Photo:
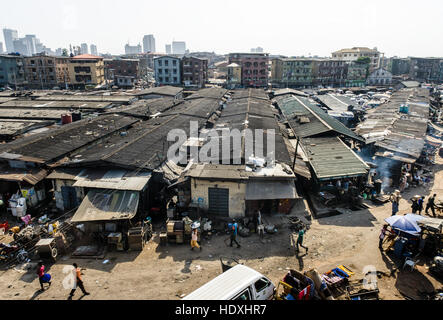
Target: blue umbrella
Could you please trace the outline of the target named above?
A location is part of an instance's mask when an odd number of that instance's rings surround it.
[[[415,220],[410,217],[406,216],[395,215],[385,219],[385,220],[391,227],[410,234],[415,234],[420,233],[421,229],[416,222]]]

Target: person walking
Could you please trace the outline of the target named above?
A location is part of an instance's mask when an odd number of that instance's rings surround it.
[[[392,216],[396,215],[396,214],[399,210],[399,203],[401,196],[400,197],[400,192],[399,190],[395,190],[395,192],[391,194],[390,199],[390,200],[392,203]]]
[[[300,246],[306,250],[306,254],[308,251],[308,247],[305,247],[303,244],[304,237],[305,231],[303,228],[299,231],[296,246],[297,244],[297,252],[299,252],[299,246]]]
[[[77,286],[81,289],[84,295],[89,295],[90,293],[85,290],[82,279],[82,269],[80,269],[76,263],[73,263],[76,281],[75,280],[74,288],[72,289],[68,298],[70,300],[72,300],[72,298],[76,290]]]
[[[230,247],[234,246],[233,245],[233,242],[235,242],[237,246],[237,248],[239,248],[241,247],[239,243],[237,241],[238,228],[238,224],[236,223],[235,218],[230,225],[230,233],[231,231],[230,240]]]
[[[418,212],[419,208],[418,199],[416,195],[415,197],[411,198],[412,203],[411,207],[412,209],[412,213],[415,214]]]
[[[428,214],[428,210],[431,209],[434,218],[435,216],[436,218],[435,209],[435,202],[436,194],[433,195],[433,196],[429,198],[426,206],[425,213]]]
[[[194,250],[194,248],[200,249],[201,252],[202,248],[198,243],[198,230],[199,229],[195,228],[192,230],[191,237],[191,250]]]
[[[50,287],[51,283],[50,278],[51,278],[49,274],[45,274],[45,266],[43,265],[43,261],[40,260],[37,265],[37,274],[39,279],[40,287],[41,285],[41,290],[39,291],[43,291],[45,290],[43,285],[44,283],[48,283]]]
[[[379,237],[379,249],[382,250],[382,247],[383,241],[386,235],[388,225],[386,224],[385,224],[382,229]]]

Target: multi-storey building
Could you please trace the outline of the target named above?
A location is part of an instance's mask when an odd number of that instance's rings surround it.
[[[234,89],[240,86],[241,86],[241,76],[242,78],[241,66],[235,63],[232,63],[227,66],[227,77],[226,82],[228,90],[229,89]]]
[[[98,52],[97,47],[95,44],[91,44],[90,47],[90,51],[92,56],[93,55],[98,56]]]
[[[146,53],[150,52],[154,52],[156,51],[155,40],[154,36],[152,34],[150,35],[145,35],[143,39],[143,52]]]
[[[371,72],[380,67],[380,62],[382,55],[376,48],[372,49],[365,47],[355,47],[351,48],[343,49],[332,53],[332,58],[348,62],[352,62],[364,57],[369,57],[370,59],[369,71]]]
[[[391,59],[391,63],[388,69],[394,76],[400,75],[404,75],[409,74],[410,70],[410,68],[411,60],[407,58],[399,58],[395,57]]]
[[[241,66],[242,72],[242,77],[241,82],[242,86],[247,87],[268,87],[269,71],[269,54],[265,53],[229,53],[229,64],[235,63]]]
[[[154,68],[155,78],[157,85],[181,85],[182,80],[181,73],[181,63],[180,58],[165,55],[160,57],[154,58]]]
[[[6,49],[7,53],[11,53],[15,52],[14,45],[13,41],[18,39],[18,34],[17,30],[8,29],[4,28],[6,29],[3,29],[3,34],[4,36]]]
[[[272,60],[271,77],[273,85],[280,87],[307,87],[313,85],[314,59],[298,58],[277,58]]]
[[[139,68],[140,60],[138,59],[124,59],[118,58],[114,59],[104,59],[105,74],[109,80],[109,75],[112,75],[112,78],[117,86],[126,88],[133,87],[135,83],[140,77],[140,72]]]
[[[103,57],[100,57],[86,54],[84,55],[80,55],[70,58],[69,63],[69,74],[73,88],[84,88],[87,86],[94,86],[101,85],[105,82],[104,69],[104,61]]]
[[[56,58],[42,54],[24,58],[24,65],[25,75],[27,82],[27,87],[34,89],[51,89],[57,86],[58,84],[56,72]]]
[[[365,86],[369,68],[368,64],[363,63],[351,62],[347,64],[347,74],[345,84],[346,87],[361,87]]]
[[[208,60],[189,56],[190,57],[183,57],[182,62],[182,79],[184,86],[189,87],[203,88],[208,79]]]
[[[173,41],[172,44],[172,53],[175,55],[184,55],[186,52],[186,43],[182,41]]]
[[[56,74],[58,86],[59,87],[63,89],[68,89],[71,84],[71,80],[69,70],[69,65],[70,57],[64,56],[59,56],[55,57],[56,70]]]
[[[320,86],[325,86],[340,87],[345,85],[347,74],[347,62],[336,59],[313,59],[313,85]]]
[[[140,44],[136,45],[137,46],[132,46],[128,44],[126,44],[125,47],[125,54],[138,54],[142,53],[142,48]]]
[[[0,87],[4,87],[8,86],[15,89],[22,87],[25,83],[25,76],[23,62],[23,56],[15,54],[7,54],[3,55],[0,55]]]
[[[409,59],[411,62],[409,76],[413,79],[419,81],[432,82],[436,82],[440,81],[443,77],[443,71],[441,68],[441,63],[443,59],[439,58],[417,58],[413,57]]]

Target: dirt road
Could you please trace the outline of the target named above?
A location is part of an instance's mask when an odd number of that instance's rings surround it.
[[[272,222],[278,226],[278,234],[266,235],[265,242],[261,243],[256,235],[240,239],[242,245],[240,249],[227,247],[224,241],[228,236],[224,234],[214,235],[212,239],[203,241],[203,251],[193,252],[188,244],[159,246],[157,234],[149,243],[142,252],[109,252],[103,260],[90,260],[84,259],[72,260],[68,257],[63,257],[48,270],[53,278],[52,287],[42,293],[38,292],[39,286],[37,276],[34,271],[27,272],[18,268],[0,272],[0,299],[67,299],[70,290],[63,288],[62,281],[65,276],[62,268],[75,262],[84,269],[84,285],[91,295],[82,297],[83,300],[98,299],[177,299],[191,292],[222,272],[219,256],[237,257],[243,263],[266,275],[276,284],[282,278],[289,268],[303,270],[315,268],[320,272],[325,272],[341,264],[346,265],[357,273],[354,277],[360,277],[364,266],[374,265],[378,270],[389,274],[395,263],[378,249],[378,237],[384,219],[391,215],[390,203],[362,211],[351,211],[337,216],[313,220],[310,230],[306,233],[304,244],[309,247],[309,253],[305,255],[303,248],[300,255],[296,256],[290,242],[290,231],[285,217],[273,217]],[[419,263],[418,272],[400,271],[392,276],[379,279],[380,297],[384,299],[404,299],[397,289],[410,292],[412,296],[416,290],[429,291],[442,287],[441,283],[429,276],[423,263]],[[400,214],[408,213],[411,209],[407,199],[416,194],[428,195],[432,192],[443,196],[443,161],[439,157],[434,181],[429,190],[418,188],[405,191],[400,204]],[[80,299],[81,293],[77,292],[73,299]],[[103,264],[104,260],[109,260],[109,264]]]

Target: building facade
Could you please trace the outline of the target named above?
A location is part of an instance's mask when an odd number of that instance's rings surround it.
[[[88,86],[94,86],[101,85],[105,82],[104,69],[104,59],[101,57],[89,55],[81,55],[73,57],[69,60],[69,67],[68,65],[70,79],[73,87],[76,88],[84,88]]]
[[[277,58],[272,60],[271,77],[273,86],[282,87],[308,87],[312,86],[313,82],[314,68],[314,60],[310,59],[300,58]]]
[[[241,67],[242,71],[242,77],[241,82],[242,86],[247,87],[267,87],[269,78],[269,54],[265,53],[230,53],[229,56],[229,64],[236,63]]]
[[[368,77],[367,80],[367,84],[369,85],[382,86],[388,86],[392,84],[392,73],[383,68],[379,68],[371,73]]]
[[[126,44],[125,47],[125,54],[141,54],[142,52],[142,48],[140,44],[136,45],[137,46],[132,46],[128,44]]]
[[[340,87],[344,86],[347,76],[347,63],[344,61],[336,59],[317,59],[312,61],[314,65],[313,70],[313,85],[318,86],[325,86]]]
[[[351,48],[343,49],[332,53],[332,58],[348,62],[353,62],[359,59],[359,58],[368,57],[370,58],[370,62],[369,71],[371,72],[380,67],[380,64],[382,55],[376,48],[372,49],[365,47],[355,47]]]
[[[235,63],[232,63],[227,66],[227,88],[230,89],[234,89],[241,86],[241,77],[242,75],[241,66]]]
[[[109,80],[109,75],[112,74],[115,85],[126,88],[133,87],[135,83],[140,77],[140,68],[139,70],[140,60],[138,59],[104,59],[105,72]]]
[[[173,41],[172,44],[172,54],[177,55],[184,55],[186,52],[186,43],[182,41]]]
[[[208,59],[202,59],[194,57],[183,57],[182,62],[182,81],[185,87],[204,88],[206,83],[208,79]]]
[[[0,55],[0,87],[4,87],[8,86],[14,89],[22,87],[25,85],[25,74],[24,69],[23,56],[18,55],[14,54],[7,54],[5,55]]]
[[[409,75],[411,79],[419,81],[430,82],[436,82],[440,81],[443,77],[443,71],[441,68],[441,63],[443,59],[439,58],[417,58],[413,57],[409,59],[411,62]]]
[[[57,56],[59,57],[55,57],[56,70],[56,74],[58,86],[62,89],[68,89],[71,84],[71,80],[69,70],[69,65],[70,57],[62,56]]]
[[[410,70],[410,66],[411,62],[410,59],[406,58],[398,58],[394,57],[391,61],[390,67],[388,69],[392,74],[393,76],[404,75],[409,74]]]
[[[98,53],[97,46],[93,44],[90,45],[90,49],[91,55],[99,56],[98,55]]]
[[[27,87],[34,89],[52,89],[58,85],[56,70],[56,58],[51,56],[43,55],[36,55],[31,57],[23,57],[24,64],[25,76],[27,83]]]
[[[181,68],[181,62],[180,58],[175,57],[171,56],[164,56],[160,57],[154,58],[154,69],[156,84],[159,85],[181,85],[182,81],[181,72],[182,72]]]
[[[3,33],[5,42],[6,50],[7,53],[11,53],[15,52],[14,45],[14,40],[17,40],[18,38],[18,34],[17,30],[8,29],[4,28],[6,29],[3,29]]]
[[[156,51],[155,40],[154,36],[152,34],[150,35],[145,35],[143,39],[143,52],[145,53],[154,52]]]
[[[368,64],[353,62],[349,63],[347,63],[347,72],[345,84],[346,87],[362,87],[366,85],[366,81],[368,74],[368,68],[369,68]]]

